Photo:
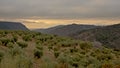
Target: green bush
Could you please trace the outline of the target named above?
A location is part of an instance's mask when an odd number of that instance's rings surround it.
[[[1,68],[33,68],[33,63],[31,59],[31,58],[28,57],[24,55],[20,55],[14,56],[16,57],[10,56],[8,53],[4,55],[6,56],[1,60],[0,67]]]
[[[67,62],[67,58],[63,55],[61,55],[58,57],[58,61],[61,63],[66,63]]]
[[[16,44],[13,48],[9,49],[9,53],[12,57],[23,54],[21,47],[20,47],[17,45]]]
[[[71,45],[71,43],[66,41],[62,42],[61,41],[61,46],[64,47],[70,47]]]
[[[2,42],[0,40],[0,45],[2,45]]]
[[[0,51],[0,63],[4,55],[4,53]]]
[[[55,46],[53,50],[55,51],[58,51],[58,48],[56,47]]]
[[[71,47],[70,52],[73,53],[74,51],[73,47],[72,49]]]
[[[34,52],[34,57],[37,58],[41,58],[43,55],[43,51],[41,50],[36,49]]]
[[[21,41],[16,43],[22,48],[24,48],[28,46],[29,45],[25,42],[23,42]]]
[[[5,47],[11,40],[7,38],[1,38],[0,40]]]
[[[80,48],[83,49],[88,49],[92,48],[92,44],[89,42],[81,42],[80,44]]]
[[[23,36],[23,40],[26,41],[31,41],[32,39],[30,35],[26,35],[28,36]]]
[[[76,68],[80,67],[79,66],[78,62],[73,62],[72,66]]]
[[[78,52],[78,50],[75,46],[74,48],[70,48],[70,52],[73,53],[74,52]]]
[[[18,38],[18,37],[14,35],[13,38],[14,42],[17,42]]]
[[[37,49],[42,50],[43,50],[43,46],[41,44],[37,44],[36,47]]]
[[[14,47],[14,43],[10,42],[7,44],[8,49],[9,48],[13,48]]]
[[[98,54],[97,57],[97,59],[101,61],[106,60],[107,60],[107,61],[112,59],[113,57],[109,54]]]
[[[50,50],[54,48],[52,46],[48,46],[49,51]]]
[[[54,53],[55,58],[57,58],[59,56],[60,52],[56,51]]]

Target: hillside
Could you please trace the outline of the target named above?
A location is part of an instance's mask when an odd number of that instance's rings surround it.
[[[91,42],[87,42],[64,37],[60,37],[55,35],[51,35],[43,34],[37,32],[19,31],[0,31],[0,68],[120,68],[120,52],[119,50],[115,50],[108,48],[103,47],[99,48],[94,47]]]
[[[48,34],[53,34],[61,36],[68,36],[75,33],[79,31],[90,29],[98,27],[98,26],[91,25],[87,25],[75,24],[70,24],[68,25],[62,25],[49,28],[45,29],[38,29],[34,31],[36,31]]]
[[[0,21],[0,30],[28,30],[28,28],[26,28],[26,26],[20,23],[16,22],[6,22]]]
[[[79,39],[91,41],[98,41],[104,45],[105,46],[113,48],[120,49],[120,24],[116,24],[114,25],[106,26],[99,28],[87,30],[82,32],[78,32],[70,36],[77,39]]]
[[[59,25],[57,26],[44,29],[36,29],[32,31],[35,31],[48,34],[52,32],[50,31],[55,31],[53,30],[61,28],[65,25]]]

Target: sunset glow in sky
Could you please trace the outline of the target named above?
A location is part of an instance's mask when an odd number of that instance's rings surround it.
[[[47,28],[53,26],[67,24],[75,23],[82,24],[87,24],[104,25],[108,25],[113,24],[120,23],[120,0],[0,0],[0,21],[10,21],[21,22],[27,26],[27,27],[31,29],[42,28]]]

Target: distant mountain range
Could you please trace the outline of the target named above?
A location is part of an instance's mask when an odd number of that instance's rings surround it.
[[[114,25],[106,26],[98,28],[92,29],[91,29],[84,31],[80,32],[80,31],[76,33],[71,35],[70,37],[77,39],[85,40],[88,41],[86,40],[91,41],[97,41],[101,43],[103,44],[101,45],[105,45],[104,46],[113,48],[120,49],[120,24],[116,24]]]
[[[67,25],[60,25],[53,27],[45,29],[37,29],[33,31],[35,31],[47,34],[52,34],[60,36],[65,36],[70,37],[76,39],[78,39],[86,41],[90,41],[94,43],[95,45],[99,46],[103,45],[107,47],[115,48],[116,49],[120,49],[120,24],[111,25],[107,26],[102,26],[88,25],[74,24],[71,24]],[[0,21],[0,30],[29,30],[26,26],[20,23],[16,22],[6,22]]]
[[[0,21],[0,30],[28,30],[28,28],[24,25],[20,23],[16,22],[8,22]]]
[[[111,25],[107,26],[101,26],[87,25],[71,24],[67,25],[60,25],[58,26],[45,29],[38,29],[34,31],[36,31],[48,34],[54,34],[60,36],[67,36],[72,38],[77,39],[88,41],[92,41],[95,45],[99,46],[103,45],[107,47],[115,48],[116,49],[120,49],[120,24]]]
[[[37,29],[33,31],[37,31],[43,33],[49,34],[53,34],[61,36],[68,36],[77,32],[85,30],[92,29],[100,26],[88,25],[74,24],[70,24],[68,25],[61,25],[49,28],[45,29]]]

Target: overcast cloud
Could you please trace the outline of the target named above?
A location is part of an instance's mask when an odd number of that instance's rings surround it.
[[[54,18],[52,19],[56,18],[61,19],[65,18],[63,19],[80,18],[120,18],[120,0],[0,0],[0,17],[6,18],[7,17],[15,18],[18,17],[18,18],[21,17],[34,17],[32,16],[43,18]]]

